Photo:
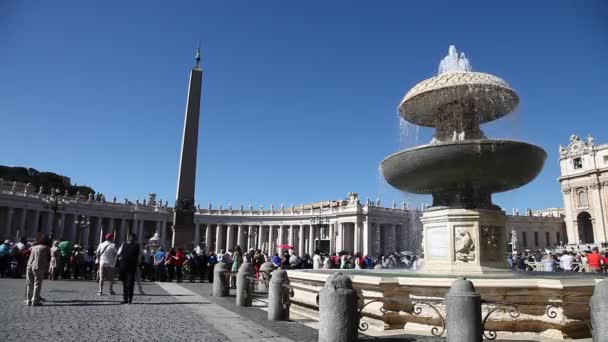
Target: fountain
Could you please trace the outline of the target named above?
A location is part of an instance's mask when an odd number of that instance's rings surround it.
[[[533,180],[542,169],[547,154],[541,148],[524,142],[486,138],[479,125],[507,115],[517,107],[519,99],[515,91],[503,80],[493,75],[471,71],[471,63],[451,45],[448,55],[440,62],[438,75],[421,82],[409,91],[399,106],[400,117],[413,124],[436,128],[430,143],[401,151],[387,157],[380,165],[381,172],[390,185],[409,193],[433,195],[433,204],[422,213],[424,258],[425,265],[422,271],[398,270],[339,270],[350,276],[359,295],[364,330],[369,325],[381,329],[415,329],[432,327],[431,334],[440,335],[444,332],[445,303],[444,298],[455,278],[464,275],[473,282],[483,301],[484,329],[490,339],[496,337],[496,330],[505,335],[523,333],[528,337],[540,334],[558,339],[586,337],[590,335],[586,322],[589,318],[587,307],[596,282],[604,277],[599,274],[526,272],[510,272],[507,268],[507,245],[511,237],[505,226],[506,214],[492,202],[492,194],[518,188]],[[289,279],[295,288],[292,309],[298,307],[314,316],[318,306],[315,297],[334,270],[289,270]]]
[[[516,92],[503,80],[493,75],[471,71],[470,63],[463,53],[459,54],[454,46],[450,46],[448,55],[441,61],[438,75],[418,83],[405,96],[399,107],[400,116],[409,122],[422,126],[435,127],[435,133],[430,143],[395,153],[381,162],[381,169],[388,183],[401,190],[419,194],[433,194],[433,204],[422,216],[424,231],[425,271],[468,273],[506,269],[506,256],[507,234],[504,224],[506,215],[491,200],[492,193],[502,192],[520,187],[534,179],[540,172],[546,158],[546,152],[537,146],[517,141],[487,139],[479,125],[495,120],[513,111],[520,102]]]

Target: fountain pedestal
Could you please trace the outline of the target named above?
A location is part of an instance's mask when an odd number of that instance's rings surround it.
[[[423,224],[423,243],[425,266],[423,272],[428,273],[441,273],[464,274],[481,273],[491,271],[508,271],[506,260],[508,239],[505,225],[506,219],[505,213],[499,210],[481,209],[431,208],[423,213],[421,220]]]

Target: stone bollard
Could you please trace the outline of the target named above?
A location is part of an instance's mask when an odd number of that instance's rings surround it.
[[[608,342],[608,336],[608,278],[597,283],[590,301],[590,317],[592,329],[592,334],[593,342]]]
[[[260,266],[259,273],[259,279],[257,289],[257,291],[263,293],[267,293],[268,291],[268,286],[265,281],[269,281],[270,276],[271,272],[276,268],[272,262],[265,262]]]
[[[320,325],[318,342],[349,342],[358,340],[358,332],[359,318],[357,302],[357,292],[353,287],[351,279],[347,276],[339,272],[331,275],[327,280],[319,295],[319,318]]]
[[[289,289],[282,285],[289,285],[289,279],[285,270],[277,269],[272,274],[269,285],[268,306],[268,320],[275,321],[285,321],[289,320],[289,310],[290,304],[289,293]]]
[[[481,342],[483,333],[481,310],[481,299],[480,295],[475,289],[472,282],[462,277],[460,277],[453,282],[450,289],[446,295],[446,319],[447,341],[452,342]]]
[[[248,307],[252,306],[253,292],[253,285],[252,281],[249,277],[254,277],[254,273],[250,263],[245,262],[241,266],[238,271],[236,278],[236,305]]]
[[[229,295],[229,282],[227,276],[226,278],[227,267],[226,263],[220,262],[215,265],[214,271],[213,294],[214,297],[223,297]]]

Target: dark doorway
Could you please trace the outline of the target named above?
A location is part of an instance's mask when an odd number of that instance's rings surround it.
[[[329,254],[330,250],[330,240],[326,239],[328,240],[317,240],[315,241],[316,247],[316,249],[319,249],[322,253]]]
[[[585,243],[594,243],[593,225],[592,225],[590,213],[586,212],[581,212],[577,217],[577,221],[579,237],[580,242]]]

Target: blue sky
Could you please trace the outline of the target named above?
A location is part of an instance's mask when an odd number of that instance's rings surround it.
[[[601,1],[457,1],[171,1],[0,1],[0,147],[0,164],[25,166],[62,173],[107,195],[134,200],[155,191],[161,199],[174,200],[188,76],[197,42],[201,41],[204,72],[196,197],[201,204],[214,203],[285,205],[345,197],[350,190],[366,197],[419,203],[427,198],[401,194],[384,183],[378,173],[379,162],[389,153],[430,140],[429,130],[410,127],[405,138],[400,138],[396,107],[407,90],[421,80],[433,76],[450,43],[467,53],[475,70],[496,74],[509,82],[521,96],[520,110],[483,128],[488,136],[525,140],[542,146],[549,155],[544,169],[537,179],[521,189],[493,196],[496,203],[504,207],[535,208],[563,206],[558,183],[558,144],[567,144],[570,134],[594,135],[598,143],[608,143],[606,100],[608,73],[608,3]]]

